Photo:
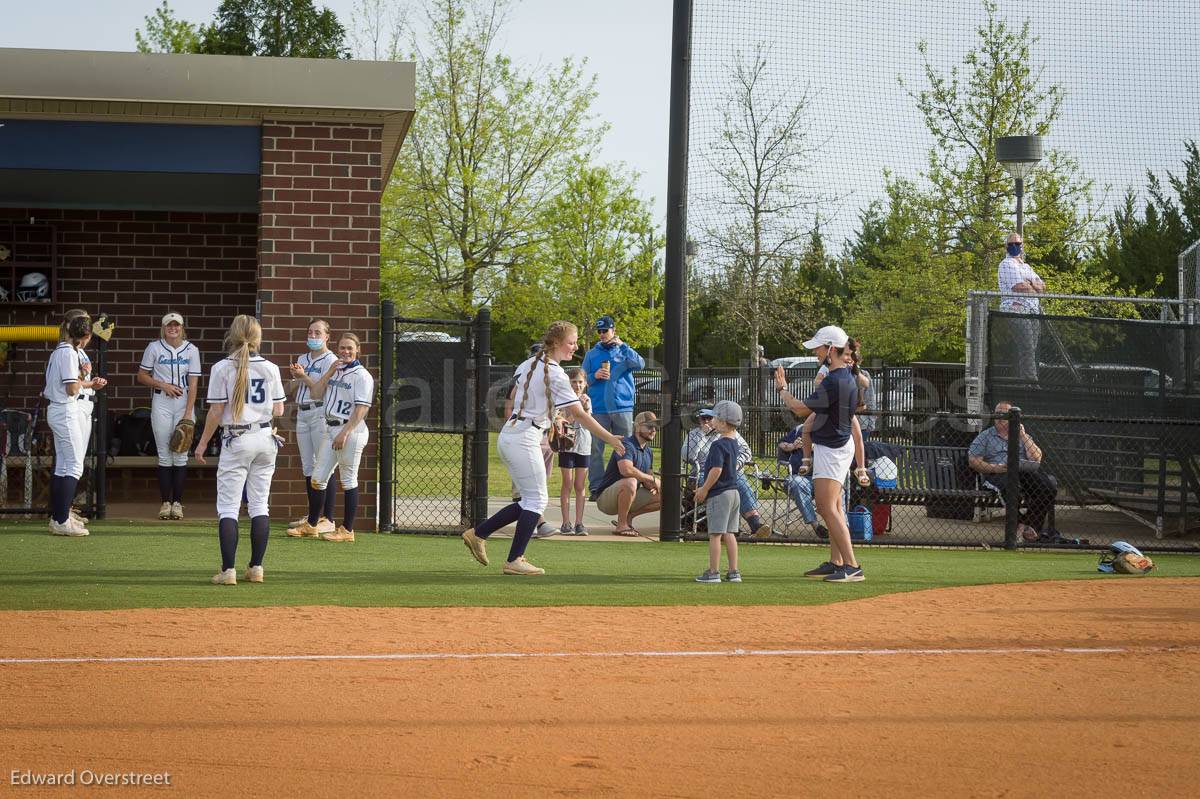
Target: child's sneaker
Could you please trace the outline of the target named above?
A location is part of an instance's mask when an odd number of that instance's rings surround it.
[[[579,523],[574,526],[574,534],[580,536],[586,536],[589,534],[586,525]]]
[[[565,535],[573,535],[573,529],[572,525],[568,522],[564,521],[559,530],[560,534]]]
[[[721,583],[721,577],[719,571],[713,571],[707,570],[695,578],[695,582],[706,583]]]
[[[742,583],[742,577],[740,571],[732,570],[727,572],[726,579],[728,582],[735,583]]]
[[[827,577],[835,573],[840,567],[834,565],[832,562],[826,561],[816,567],[805,572],[803,576],[812,577]]]

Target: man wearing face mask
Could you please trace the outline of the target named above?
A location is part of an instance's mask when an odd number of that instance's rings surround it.
[[[1006,250],[1007,254],[998,266],[998,286],[1001,293],[1013,295],[1002,297],[999,310],[1035,316],[1041,313],[1038,295],[1046,291],[1046,285],[1025,260],[1022,236],[1018,233],[1012,233],[1007,237]],[[1040,333],[1039,320],[1031,318],[1014,321],[1013,329],[1014,365],[1018,376],[1030,382],[1036,382],[1038,378],[1038,368],[1037,353]]]

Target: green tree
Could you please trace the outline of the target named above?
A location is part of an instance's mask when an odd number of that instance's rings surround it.
[[[542,208],[563,188],[577,159],[589,157],[604,129],[592,124],[588,111],[595,95],[594,78],[585,78],[580,65],[568,60],[546,71],[523,71],[496,50],[508,7],[508,0],[437,0],[426,7],[427,51],[418,51],[417,114],[384,195],[382,250],[383,293],[396,299],[406,310],[469,317],[482,305],[491,303],[510,280],[518,280],[547,237],[539,225]]]
[[[213,23],[202,28],[199,52],[211,54],[319,58],[346,58],[350,55],[345,44],[346,31],[332,11],[325,7],[318,9],[312,0],[222,0]]]
[[[847,323],[867,339],[872,352],[887,358],[960,358],[963,354],[966,295],[972,289],[995,289],[995,270],[1002,257],[1005,235],[1013,227],[1014,184],[994,158],[995,142],[999,137],[1031,133],[1045,136],[1060,113],[1062,89],[1045,81],[1033,51],[1038,41],[1026,21],[1014,29],[998,16],[995,2],[983,3],[985,19],[977,29],[978,43],[964,55],[962,65],[942,74],[931,65],[927,42],[917,43],[924,63],[924,85],[919,91],[907,90],[934,142],[918,180],[904,179],[885,173],[886,203],[864,215],[859,236],[850,249],[856,256],[855,300]],[[1030,188],[1025,236],[1031,259],[1054,292],[1111,284],[1087,269],[1086,254],[1097,238],[1090,182],[1082,177],[1077,164],[1063,153],[1050,152],[1026,182]]]
[[[194,23],[177,19],[167,0],[163,0],[161,6],[155,10],[153,15],[145,17],[145,35],[140,29],[134,32],[137,51],[144,53],[195,53],[199,51],[200,37],[198,29]]]
[[[542,239],[526,262],[526,267],[513,273],[505,283],[496,302],[496,318],[501,324],[523,330],[531,341],[541,334],[550,320],[559,319],[574,321],[587,336],[598,318],[609,313],[619,320],[621,338],[637,348],[653,347],[660,341],[663,312],[659,264],[656,259],[665,242],[655,227],[649,205],[637,195],[634,176],[613,168],[577,161],[562,190],[543,206],[535,225]]]
[[[1131,188],[1126,191],[1123,201],[1107,221],[1105,238],[1095,251],[1096,265],[1114,275],[1122,288],[1136,293],[1172,297],[1178,297],[1177,258],[1180,252],[1200,238],[1200,153],[1195,140],[1184,143],[1186,153],[1183,174],[1178,176],[1168,171],[1166,184],[1151,172],[1147,173],[1146,200],[1142,209],[1137,193]]]
[[[199,26],[176,18],[165,0],[152,16],[146,18],[146,32],[135,31],[135,39],[139,52],[153,52],[321,58],[345,58],[350,56],[345,44],[346,32],[334,13],[326,7],[318,9],[312,0],[222,0],[211,23]]]
[[[730,66],[731,82],[725,97],[721,130],[702,153],[718,180],[719,189],[712,201],[713,216],[722,220],[704,233],[703,247],[709,273],[703,281],[720,296],[728,331],[741,343],[750,359],[756,358],[760,339],[786,337],[802,324],[796,309],[805,300],[806,288],[792,278],[811,224],[810,212],[820,199],[803,184],[814,149],[807,124],[808,100],[806,91],[791,99],[791,87],[780,90],[770,84],[767,52],[761,45],[748,55],[738,54]]]

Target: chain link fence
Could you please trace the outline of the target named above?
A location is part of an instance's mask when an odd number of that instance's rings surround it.
[[[381,529],[393,532],[456,533],[486,515],[488,442],[486,417],[480,412],[488,384],[490,353],[490,315],[484,310],[475,321],[395,317],[391,301],[382,303],[383,344],[381,378],[380,494]]]

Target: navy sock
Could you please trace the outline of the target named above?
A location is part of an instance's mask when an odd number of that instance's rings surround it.
[[[355,522],[359,499],[359,490],[356,486],[356,488],[344,490],[344,518],[343,525],[346,530],[353,531]],[[334,492],[329,491],[330,495]]]
[[[63,477],[55,475],[51,477],[50,490],[50,512],[51,517],[55,522],[61,524],[67,520],[62,514],[62,502],[61,498],[64,493]],[[69,516],[69,506],[66,514]]]
[[[249,565],[253,567],[262,565],[269,538],[269,515],[261,515],[251,518],[251,543],[252,551]]]
[[[58,514],[57,519],[61,524],[69,520],[71,507],[77,488],[78,482],[78,478],[70,476],[61,476]]]
[[[330,486],[323,490],[312,487],[311,482],[308,483],[309,488],[308,523],[313,526],[318,522],[322,506],[324,504],[326,492],[330,490]]]
[[[236,519],[230,518],[222,518],[219,522],[219,539],[223,571],[234,567],[238,542],[238,523]]]
[[[336,489],[337,484],[331,481],[327,486],[324,493],[323,517],[331,520],[335,517]],[[347,526],[348,530],[353,528]]]
[[[184,488],[186,473],[186,466],[171,466],[171,478],[172,485],[171,496],[172,502],[181,502]]]
[[[516,530],[509,552],[508,561],[511,562],[524,555],[527,546],[538,525],[541,515],[537,512],[522,510],[518,519]]]
[[[159,465],[157,468],[157,476],[160,493],[160,502],[170,502],[172,495],[172,467]]]
[[[518,503],[514,502],[498,511],[475,528],[475,535],[480,538],[485,539],[498,530],[518,520],[521,514],[521,509]]]

